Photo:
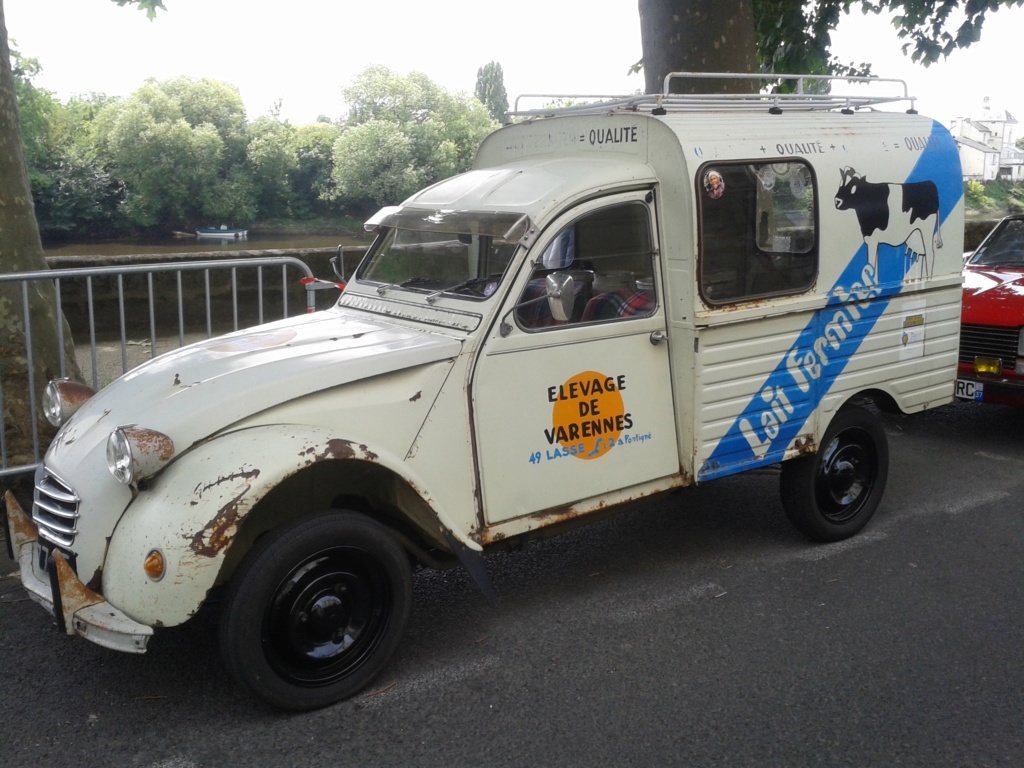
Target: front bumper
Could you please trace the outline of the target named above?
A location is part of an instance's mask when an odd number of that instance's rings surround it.
[[[69,635],[79,635],[94,643],[115,650],[132,653],[144,653],[154,629],[132,619],[84,585],[77,577],[63,552],[40,542],[36,525],[20,505],[12,493],[6,492],[3,498],[6,520],[7,535],[12,557],[19,564],[21,581],[32,600],[46,608],[56,619],[59,627]]]
[[[1009,378],[1002,376],[982,376],[970,371],[960,369],[957,376],[956,395],[958,399],[1019,407],[1024,407],[1024,379]],[[964,396],[965,385],[969,382],[971,386],[970,396]]]

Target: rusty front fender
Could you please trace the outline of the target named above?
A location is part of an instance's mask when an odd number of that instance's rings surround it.
[[[247,517],[282,483],[326,462],[362,462],[367,469],[374,464],[403,479],[403,486],[418,495],[417,505],[432,512],[437,538],[449,535],[473,550],[481,548],[453,526],[444,511],[435,509],[424,481],[409,474],[408,465],[384,449],[342,439],[323,430],[295,425],[273,425],[235,431],[197,446],[167,467],[150,486],[141,490],[123,516],[112,536],[103,573],[104,597],[137,620],[155,626],[172,626],[184,622],[198,610],[212,587],[216,585],[226,559]],[[145,559],[155,550],[161,554],[166,565],[163,576],[156,581],[143,570]],[[293,508],[292,515],[319,510]],[[243,554],[231,552],[235,561]]]

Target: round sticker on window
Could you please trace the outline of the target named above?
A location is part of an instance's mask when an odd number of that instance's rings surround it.
[[[717,199],[721,197],[725,190],[725,183],[721,173],[714,169],[710,169],[705,174],[703,180],[703,185],[708,196],[713,199]]]

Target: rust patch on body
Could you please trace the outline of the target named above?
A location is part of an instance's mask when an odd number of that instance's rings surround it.
[[[241,516],[243,500],[252,487],[252,482],[261,474],[258,469],[240,471],[220,478],[216,481],[205,486],[196,488],[196,495],[201,495],[224,484],[242,481],[243,487],[221,507],[207,525],[191,537],[190,548],[197,555],[213,558],[218,556],[231,542]]]
[[[75,613],[83,608],[104,602],[102,597],[84,585],[77,577],[63,555],[59,550],[53,550],[52,557],[59,583],[61,608],[65,626],[69,634],[74,634],[73,625],[73,618]]]
[[[11,543],[16,560],[22,545],[37,540],[38,536],[38,531],[28,514],[24,512],[13,493],[9,490],[4,493],[4,500],[7,511],[8,524],[11,538]]]
[[[311,446],[301,451],[298,455],[306,459],[307,466],[319,462],[331,459],[336,460],[347,460],[360,458],[371,461],[377,461],[378,455],[370,450],[365,444],[356,446],[349,441],[338,438],[327,440],[326,446],[322,448],[318,446]]]
[[[170,460],[174,453],[174,446],[172,441],[167,435],[154,430],[137,427],[123,427],[125,434],[132,439],[134,445],[140,453],[140,463],[146,463],[146,459],[152,458],[162,463]]]
[[[338,460],[345,460],[357,458],[357,449],[351,442],[337,438],[327,440],[326,446],[322,447],[316,446],[311,446],[300,452],[299,456],[307,459],[307,465],[331,459]],[[359,446],[359,450],[367,454],[366,446]],[[376,458],[376,455],[369,454],[367,458]]]
[[[815,442],[811,436],[805,435],[797,438],[794,442],[794,447],[796,448],[800,455],[813,455],[817,451]]]
[[[83,404],[95,395],[95,391],[90,387],[81,383],[68,380],[62,380],[54,383],[64,403],[68,406],[68,410],[73,413]]]
[[[355,454],[355,450],[350,442],[339,439],[330,439],[327,444],[327,452],[332,458],[341,460],[354,458]]]

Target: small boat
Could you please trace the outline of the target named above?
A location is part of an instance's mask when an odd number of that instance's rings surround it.
[[[227,228],[225,224],[218,228],[197,228],[196,235],[201,238],[234,239],[247,239],[248,229],[235,229]]]

